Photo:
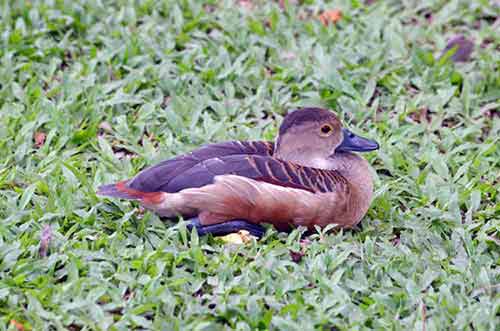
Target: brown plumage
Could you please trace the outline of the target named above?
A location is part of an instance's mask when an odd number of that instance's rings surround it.
[[[253,223],[271,223],[280,230],[286,230],[299,225],[312,228],[316,225],[323,227],[330,223],[345,227],[351,227],[360,221],[370,205],[373,187],[368,164],[363,158],[350,151],[367,151],[377,149],[378,145],[374,142],[357,136],[342,127],[341,123],[332,112],[317,108],[307,108],[293,112],[286,116],[280,128],[275,146],[267,142],[232,142],[209,145],[177,158],[165,161],[141,172],[134,179],[100,187],[98,194],[138,200],[147,208],[165,217],[183,216],[188,217],[198,216],[203,225],[217,224],[236,219],[243,219]]]

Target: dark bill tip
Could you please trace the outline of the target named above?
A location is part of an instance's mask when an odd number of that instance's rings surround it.
[[[353,133],[349,130],[343,127],[343,139],[340,145],[336,148],[336,152],[347,152],[351,151],[356,152],[367,152],[379,149],[379,145],[376,141],[369,139],[361,137]]]

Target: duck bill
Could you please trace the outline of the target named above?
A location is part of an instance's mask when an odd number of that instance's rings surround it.
[[[351,132],[350,130],[343,128],[343,139],[340,145],[336,148],[335,152],[367,152],[379,149],[379,144],[373,140],[361,137]]]

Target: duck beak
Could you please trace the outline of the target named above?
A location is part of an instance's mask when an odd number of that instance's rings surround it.
[[[343,139],[340,145],[336,148],[335,152],[347,152],[351,151],[358,152],[366,152],[376,150],[379,148],[379,144],[376,141],[361,137],[353,133],[349,130],[343,127]]]

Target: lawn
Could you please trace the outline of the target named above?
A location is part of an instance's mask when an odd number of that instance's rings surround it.
[[[4,1],[0,5],[0,330],[373,330],[498,330],[500,323],[500,22],[497,1],[291,1],[140,1]],[[301,239],[301,228],[285,235],[269,228],[263,240],[232,246],[215,237],[201,237],[186,230],[185,223],[165,223],[133,202],[98,198],[95,193],[97,186],[130,177],[148,165],[209,143],[235,139],[273,139],[285,112],[307,105],[332,108],[353,131],[378,140],[382,149],[365,155],[373,166],[376,190],[373,205],[359,227],[349,231],[319,232]],[[475,44],[471,56],[463,62],[453,62],[453,49],[441,56],[449,40],[460,34]],[[341,10],[342,16],[323,15],[325,10]]]

